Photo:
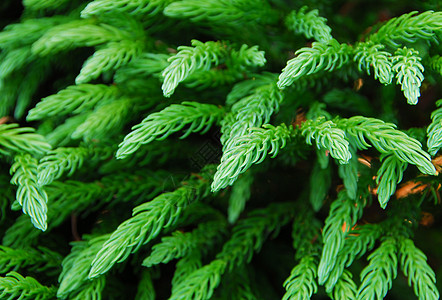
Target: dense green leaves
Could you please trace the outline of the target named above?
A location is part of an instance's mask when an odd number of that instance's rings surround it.
[[[261,299],[369,299],[400,298],[439,299],[440,282],[435,281],[441,269],[439,249],[441,157],[437,156],[442,144],[442,113],[440,95],[442,15],[438,1],[371,1],[194,0],[22,0],[0,0],[0,218],[2,238],[0,249],[0,299],[71,299],[76,300],[127,299],[250,300]],[[396,276],[399,265],[405,276]]]
[[[115,263],[124,261],[131,253],[137,251],[141,245],[145,244],[157,236],[163,229],[167,229],[174,226],[178,220],[184,209],[192,203],[199,200],[208,194],[208,180],[211,176],[210,167],[203,176],[207,177],[196,178],[172,192],[162,194],[150,201],[142,204],[133,209],[133,217],[125,221],[119,226],[105,243],[96,256],[92,263],[92,267],[89,273],[89,278],[94,278],[108,271]]]
[[[259,251],[268,233],[273,232],[278,233],[280,228],[286,224],[290,219],[291,215],[285,213],[288,211],[293,211],[293,204],[278,204],[271,205],[267,208],[251,212],[247,218],[240,221],[233,229],[232,236],[224,245],[222,251],[218,253],[215,260],[191,273],[181,282],[177,286],[172,293],[171,299],[209,299],[213,293],[214,289],[220,284],[221,277],[226,270],[232,270],[251,260],[254,251]]]

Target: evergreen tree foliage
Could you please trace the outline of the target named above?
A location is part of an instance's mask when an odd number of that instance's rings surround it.
[[[7,0],[0,3],[0,234],[0,299],[169,299],[174,300],[337,299],[439,299],[442,288],[441,222],[442,122],[442,14],[440,1],[384,1],[185,0]]]

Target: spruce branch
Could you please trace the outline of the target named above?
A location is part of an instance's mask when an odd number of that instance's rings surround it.
[[[267,208],[257,209],[249,213],[245,219],[241,219],[233,228],[231,238],[225,243],[221,252],[217,254],[217,259],[225,261],[229,270],[231,270],[241,265],[250,261],[255,251],[259,251],[269,234],[272,233],[272,236],[276,236],[282,227],[286,225],[293,217],[295,213],[294,204],[290,203],[276,203],[270,204]]]
[[[98,49],[92,56],[87,59],[82,68],[79,75],[76,77],[75,82],[79,84],[85,83],[97,78],[103,73],[108,71],[117,69],[127,64],[132,60],[141,54],[144,46],[142,41],[124,40],[116,42],[110,42]]]
[[[118,88],[114,86],[110,86],[102,84],[81,84],[77,85],[73,85],[61,90],[56,94],[44,98],[39,102],[37,103],[36,107],[30,110],[27,117],[27,121],[41,120],[48,117],[57,116],[61,116],[71,114],[78,114],[89,110],[100,103],[111,101],[120,96],[120,92]]]
[[[270,84],[275,82],[277,78],[277,74],[268,72],[264,72],[259,74],[253,74],[251,79],[241,81],[235,84],[227,96],[226,103],[227,106],[231,106],[243,98],[251,94],[260,87],[267,86]]]
[[[84,211],[87,207],[89,211],[97,210],[102,205],[116,200],[126,202],[132,202],[138,200],[139,196],[152,197],[157,196],[167,186],[163,184],[165,179],[169,173],[162,170],[150,171],[144,170],[140,172],[133,172],[129,173],[125,172],[105,176],[94,182],[84,182],[72,180],[61,182],[56,181],[45,187],[49,195],[50,199],[58,199],[50,204],[53,212],[49,214],[49,219],[52,226],[57,226],[67,218],[72,211]]]
[[[61,16],[45,17],[32,19],[27,19],[20,23],[12,24],[7,25],[0,34],[0,48],[10,50],[34,43],[37,40],[47,31],[53,27],[72,20],[70,17],[59,15]]]
[[[333,289],[333,292],[329,294],[333,300],[349,300],[356,299],[358,289],[354,281],[353,281],[351,272],[347,270],[344,270],[344,271],[339,279]]]
[[[258,87],[249,94],[232,105],[231,111],[234,115],[235,121],[232,123],[225,123],[229,121],[227,119],[224,123],[223,135],[221,136],[221,140],[224,146],[224,151],[226,151],[236,139],[247,134],[249,129],[253,127],[260,127],[264,124],[269,123],[271,116],[279,111],[280,104],[283,100],[283,94],[276,86],[275,82],[272,82]]]
[[[208,195],[209,191],[209,180],[211,176],[211,171],[208,167],[204,172],[200,174],[201,179],[193,178],[174,191],[162,194],[150,201],[142,204],[133,209],[133,217],[123,222],[112,234],[95,257],[89,274],[89,278],[95,278],[107,272],[115,263],[119,263],[125,260],[132,253],[136,251],[142,246],[160,234],[162,230],[173,227],[183,212],[184,208],[193,202],[196,202]]]
[[[225,0],[217,1],[213,0],[205,1],[204,4],[197,0],[181,0],[179,1],[174,1],[165,8],[164,14],[169,17],[189,19],[194,22],[206,22],[215,28],[221,25],[237,27],[241,25],[247,25],[251,23],[255,24],[258,23],[264,24],[273,23],[278,19],[275,13],[270,7],[268,2],[261,0],[256,1],[246,0],[236,0],[238,1]]]
[[[139,124],[132,128],[133,131],[125,137],[124,141],[120,144],[116,156],[121,159],[129,155],[138,150],[141,145],[150,143],[154,140],[163,140],[173,133],[183,129],[185,126],[189,126],[181,138],[185,138],[190,134],[194,132],[199,132],[203,134],[208,131],[213,124],[218,122],[224,112],[224,109],[211,104],[204,104],[196,102],[183,102],[180,104],[173,104],[159,112],[153,113],[148,116]]]
[[[319,244],[321,239],[320,235],[321,225],[319,221],[314,216],[312,211],[304,209],[297,213],[297,215],[293,222],[292,236],[293,238],[293,247],[296,251],[295,258],[300,261],[292,270],[290,275],[283,284],[286,291],[283,297],[283,300],[295,299],[309,299],[317,291],[318,287],[316,278],[317,276],[318,258],[320,250]]]
[[[186,256],[182,258],[177,262],[176,267],[172,281],[172,294],[174,294],[176,288],[183,284],[182,283],[186,281],[188,276],[194,272],[202,267],[202,256],[199,250],[200,249],[196,249]]]
[[[9,51],[3,56],[0,65],[0,80],[4,80],[8,77],[13,75],[13,73],[23,68],[36,58],[32,55],[31,49],[32,48],[28,45]]]
[[[265,55],[264,51],[260,51],[258,46],[256,45],[250,47],[246,44],[242,44],[239,50],[234,49],[236,48],[231,49],[229,55],[226,59],[225,63],[228,68],[233,69],[237,72],[243,72],[247,70],[247,68],[259,66],[264,66],[266,62]]]
[[[397,84],[400,84],[408,103],[409,104],[413,105],[417,104],[420,93],[420,88],[421,84],[424,79],[424,75],[423,74],[424,68],[420,62],[421,58],[417,55],[419,54],[416,50],[404,48],[402,49],[398,49],[392,59],[395,63],[393,66],[393,70],[396,72]]]
[[[42,1],[38,0],[23,0],[23,5],[26,9],[35,10],[33,11],[44,10],[55,10],[64,7],[68,2],[69,4],[69,0],[46,0]]]
[[[95,24],[96,20],[91,19],[85,20],[76,20],[63,24],[52,27],[51,29],[45,32],[43,36],[36,41],[32,46],[32,52],[41,56],[46,56],[60,52],[80,47],[88,47],[95,46],[109,42],[115,42],[127,39],[128,33],[105,23]]]
[[[317,292],[318,286],[316,282],[317,270],[317,258],[310,256],[304,256],[301,260],[292,270],[290,275],[284,283],[284,288],[287,290],[282,299],[285,300],[305,299],[309,299],[313,294]]]
[[[225,272],[227,263],[222,260],[215,260],[208,264],[204,266],[189,274],[184,281],[178,282],[177,286],[172,290],[172,294],[169,300],[176,300],[180,299],[185,300],[199,299],[204,300],[211,299],[214,291],[221,281],[221,275]]]
[[[354,261],[360,258],[369,251],[370,251],[374,248],[376,240],[382,235],[382,227],[378,224],[366,224],[364,225],[359,225],[350,231],[346,238],[345,245],[339,252],[335,259],[336,262],[325,284],[326,291],[330,293],[334,290],[335,286],[342,276],[344,276],[345,268],[351,266]]]
[[[13,225],[9,227],[4,236],[2,240],[2,245],[15,249],[24,249],[30,247],[36,247],[37,245],[36,243],[41,231],[36,229],[32,223],[29,220],[28,216],[24,215],[20,215],[15,221]]]
[[[35,155],[41,155],[45,153],[51,149],[51,147],[40,134],[35,133],[35,129],[27,127],[21,127],[17,124],[0,124],[0,154],[7,156],[13,155],[15,153],[23,153],[21,152],[29,153]]]
[[[171,57],[169,54],[155,53],[151,53],[143,52],[138,56],[132,59],[128,64],[117,69],[115,73],[114,79],[116,83],[125,83],[137,77],[150,77],[148,76],[160,77],[162,72],[168,65],[168,58]]]
[[[331,204],[329,216],[326,219],[322,234],[324,244],[321,257],[318,268],[318,282],[323,285],[329,277],[332,270],[336,266],[336,261],[335,259],[337,255],[345,246],[345,240],[349,233],[350,229],[354,226],[361,215],[363,210],[363,206],[362,204],[348,198],[347,194],[344,190],[339,193],[337,199]]]
[[[434,39],[436,34],[441,31],[442,25],[442,12],[435,12],[430,10],[419,14],[415,11],[391,19],[386,23],[375,33],[369,36],[369,40],[377,44],[385,44],[391,47],[399,47],[403,42],[407,42],[411,43],[415,42],[419,39],[428,40]]]
[[[71,176],[77,169],[81,168],[85,159],[93,160],[102,157],[108,157],[112,154],[106,148],[101,149],[89,147],[73,147],[65,148],[61,147],[47,153],[40,161],[38,167],[38,184],[41,186],[49,184],[55,180],[60,178],[64,172],[67,172],[67,176]]]
[[[0,248],[0,273],[5,273],[9,271],[15,271],[18,269],[25,268],[39,272],[44,271],[49,274],[53,272],[54,269],[56,272],[62,260],[62,256],[60,254],[43,247],[39,247],[36,249],[32,248],[20,249],[15,249],[1,245]]]
[[[404,237],[399,243],[399,247],[401,267],[404,273],[408,278],[408,282],[409,286],[413,285],[414,293],[420,300],[427,299],[427,300],[434,299],[439,299],[439,293],[435,284],[436,278],[434,272],[428,264],[427,259],[424,253],[414,245],[413,241]]]
[[[352,52],[351,47],[345,44],[339,44],[334,38],[326,42],[313,42],[311,49],[306,47],[300,49],[295,52],[296,57],[288,61],[286,66],[281,73],[277,84],[280,89],[290,86],[300,78],[322,71],[332,71],[340,68],[347,63]]]
[[[265,124],[262,128],[253,128],[249,129],[249,134],[241,136],[232,142],[231,146],[224,152],[216,173],[211,187],[213,192],[220,190],[234,183],[239,175],[251,167],[252,164],[258,164],[262,162],[268,154],[273,158],[278,154],[279,150],[285,147],[287,141],[290,137],[292,131],[285,126],[285,124],[275,127],[269,124]]]
[[[442,56],[438,55],[435,55],[430,57],[424,61],[425,65],[429,67],[429,69],[430,69],[439,74],[442,75]]]
[[[368,256],[369,264],[361,273],[361,282],[356,299],[383,299],[386,295],[388,291],[392,286],[392,281],[397,277],[397,264],[398,260],[396,254],[398,246],[396,240],[392,236],[384,239],[381,245],[373,253]]]
[[[349,143],[347,139],[344,131],[338,127],[336,123],[332,121],[327,121],[324,117],[320,117],[315,120],[308,120],[302,124],[301,129],[301,133],[306,139],[307,144],[312,145],[312,139],[316,139],[317,149],[323,148],[329,151],[331,156],[339,161],[340,164],[346,164],[351,158],[351,153],[349,149]]]
[[[0,277],[0,297],[4,299],[8,299],[39,300],[52,299],[55,295],[56,291],[56,287],[49,287],[41,285],[37,280],[31,277],[24,277],[18,273],[13,271],[8,273],[5,277]]]
[[[222,251],[218,253],[215,260],[191,273],[173,289],[170,300],[177,299],[210,299],[215,289],[220,283],[221,277],[227,270],[231,271],[245,263],[250,261],[254,252],[260,250],[269,232],[277,234],[282,226],[289,222],[293,215],[293,203],[280,203],[272,204],[264,209],[256,210],[250,213],[246,219],[240,220],[233,229],[232,237],[224,245]]]
[[[18,186],[17,193],[17,200],[21,207],[24,213],[30,216],[31,220],[35,227],[44,231],[47,229],[47,202],[48,200],[46,192],[38,185],[37,174],[37,160],[28,154],[17,155],[13,158],[15,162],[12,166],[10,171],[13,176],[10,182]]]
[[[204,43],[197,40],[191,40],[192,47],[184,46],[178,47],[178,53],[168,59],[169,64],[163,71],[162,76],[164,79],[162,87],[163,93],[165,97],[170,97],[174,92],[177,86],[188,77],[197,71],[208,71],[214,65],[219,65],[229,54],[229,43],[220,41],[216,42],[211,41]],[[247,46],[243,46],[237,54],[231,56],[237,56],[238,63],[242,63],[247,66],[262,66],[266,61],[264,57],[264,52],[257,50],[257,47],[252,47],[247,50]]]
[[[78,181],[70,180],[63,182],[56,181],[45,187],[45,189],[49,195],[49,201],[50,209],[48,213],[48,231],[58,226],[68,218],[72,212],[79,211],[83,211],[84,215],[99,209],[104,205],[112,201],[120,201],[127,202],[136,201],[143,197],[151,198],[161,193],[166,186],[164,184],[165,179],[169,173],[164,171],[159,170],[154,172],[143,170],[142,172],[128,173],[124,172],[103,177],[99,181],[86,183]],[[34,244],[39,233],[26,218],[19,218],[7,231],[3,239],[3,244],[15,248],[17,248]]]
[[[382,155],[381,158],[382,164],[377,173],[376,183],[378,184],[377,192],[378,196],[378,200],[381,207],[385,209],[388,202],[390,198],[394,193],[396,189],[396,185],[402,181],[403,173],[407,167],[407,163],[403,162],[393,155],[387,155],[389,156]]]
[[[14,117],[17,119],[22,119],[30,105],[33,99],[32,98],[37,91],[39,87],[46,78],[50,70],[49,59],[45,59],[29,64],[25,70],[26,74],[23,78],[21,83],[17,92],[14,113]]]
[[[127,121],[127,117],[129,114],[137,109],[137,103],[139,99],[128,97],[121,97],[116,100],[104,103],[95,107],[94,111],[90,112],[86,117],[82,124],[77,127],[71,134],[71,138],[76,139],[82,138],[85,140],[99,139],[107,137],[118,131]],[[112,114],[108,114],[111,110]]]
[[[86,18],[95,16],[99,16],[105,13],[113,12],[124,13],[128,13],[135,16],[152,16],[161,13],[165,6],[172,2],[172,0],[140,0],[136,1],[128,0],[94,0],[87,5],[81,12],[81,17]]]
[[[308,6],[304,6],[297,11],[292,11],[285,19],[285,23],[286,27],[298,34],[304,34],[306,38],[310,39],[312,38],[319,42],[326,43],[333,38],[331,34],[331,29],[326,23],[327,19],[319,16],[319,13],[317,9],[315,9],[308,11]]]
[[[355,145],[360,149],[366,149],[371,146],[366,142],[366,137],[379,152],[389,154],[394,154],[397,158],[403,162],[415,165],[422,173],[432,175],[436,174],[435,168],[431,162],[430,156],[426,152],[422,150],[420,142],[410,137],[404,133],[395,129],[396,125],[372,118],[368,118],[360,116],[356,116],[348,119],[342,119],[338,121],[338,126],[346,131],[347,136],[350,136]]]
[[[198,70],[204,70],[206,71],[210,69],[213,62],[216,66],[222,57],[227,55],[226,45],[222,42],[209,42],[203,43],[196,40],[192,40],[191,43],[193,47],[182,46],[178,47],[178,53],[168,59],[169,64],[162,73],[162,77],[164,78],[162,89],[165,97],[170,97],[178,85],[194,72]]]
[[[369,76],[372,68],[374,69],[374,78],[379,80],[379,82],[385,85],[390,84],[394,75],[392,71],[391,53],[381,50],[385,48],[385,46],[381,44],[375,44],[371,42],[367,42],[363,43],[358,43],[354,49],[355,53],[353,60],[358,63],[358,67],[359,71],[365,71]]]
[[[172,236],[166,236],[161,239],[161,243],[157,244],[152,247],[152,253],[145,259],[143,261],[142,265],[148,267],[162,263],[167,263],[172,260],[186,256],[196,249],[201,248],[203,253],[208,250],[221,239],[226,232],[226,222],[222,220],[220,221],[213,221],[199,224],[197,228],[192,231],[187,233],[183,233],[179,230],[172,233]]]
[[[54,146],[65,146],[70,144],[72,140],[72,135],[80,125],[84,123],[91,112],[86,112],[79,115],[74,116],[67,119],[61,124],[56,127],[50,132],[46,134],[46,138],[49,143]]]
[[[58,279],[60,283],[57,293],[57,298],[70,299],[76,294],[85,291],[96,295],[96,297],[101,297],[101,291],[104,287],[105,281],[105,277],[96,278],[91,281],[88,278],[88,274],[90,267],[95,255],[99,252],[106,240],[109,238],[110,234],[104,234],[106,235],[92,236],[84,236],[85,240],[71,243],[72,247],[71,253],[64,258],[62,265],[63,269]],[[90,295],[87,296],[92,298]]]
[[[227,299],[308,299],[327,295],[332,299],[384,299],[392,286],[399,263],[405,275],[397,279],[399,288],[407,283],[419,299],[439,299],[435,276],[441,267],[414,245],[411,237],[425,229],[429,242],[440,226],[438,206],[430,207],[427,200],[438,204],[439,181],[437,177],[442,168],[442,157],[435,157],[442,146],[442,102],[434,99],[441,73],[442,14],[435,1],[403,2],[379,12],[376,6],[335,1],[310,1],[302,4],[281,0],[22,0],[0,0],[0,90],[0,196],[0,218],[2,237],[0,248],[0,299],[52,299],[95,300],[113,298]],[[426,129],[412,111],[426,112],[430,102],[437,102]],[[415,110],[397,106],[396,100],[405,97],[410,105],[417,104],[422,89],[426,96]],[[391,18],[389,14],[406,10],[413,5],[417,11]],[[384,209],[393,194],[397,199],[379,213],[375,198]],[[206,164],[219,157],[221,147],[223,153],[218,167]],[[285,226],[292,221],[292,244]],[[360,259],[368,256],[366,267],[361,272]],[[401,297],[407,290],[393,289],[394,296]],[[269,156],[278,158],[256,167]],[[353,280],[359,271],[360,288]],[[404,176],[409,182],[397,188]],[[188,173],[189,166],[202,172]],[[177,142],[176,136],[189,139]]]
[[[102,293],[105,287],[105,283],[106,283],[104,278],[99,278],[99,279],[88,282],[85,283],[80,289],[75,292],[70,294],[68,298],[63,298],[61,299],[78,300],[82,300],[89,299],[93,300],[102,298]]]
[[[322,238],[321,234],[322,226],[321,222],[314,216],[314,212],[309,209],[303,208],[298,211],[296,216],[293,221],[292,228],[293,249],[296,251],[295,255],[295,259],[299,261],[306,256],[319,256],[321,249],[321,245]]]

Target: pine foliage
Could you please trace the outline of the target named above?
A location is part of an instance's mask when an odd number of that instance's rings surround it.
[[[357,299],[383,299],[392,285],[392,281],[397,277],[397,266],[398,260],[396,252],[397,252],[397,242],[391,237],[384,240],[378,249],[368,256],[369,264],[361,273],[361,284],[358,291]]]
[[[204,104],[193,102],[184,102],[179,105],[175,103],[157,113],[152,113],[139,124],[133,127],[133,131],[125,137],[124,141],[119,145],[119,149],[117,153],[117,158],[122,158],[136,151],[141,145],[150,143],[154,140],[162,140],[166,138],[171,134],[180,130],[187,126],[186,131],[182,138],[186,137],[193,132],[200,132],[203,134],[208,131],[213,124],[217,122],[224,112],[223,109],[209,104]]]
[[[336,39],[332,39],[325,42],[313,42],[311,49],[306,47],[300,49],[295,53],[296,57],[288,61],[286,66],[283,70],[279,77],[278,83],[278,87],[282,89],[292,84],[302,77],[314,74],[321,71],[332,71],[340,68],[348,62],[351,49],[348,45],[339,43]]]
[[[401,267],[405,275],[409,277],[408,285],[413,285],[414,293],[421,299],[439,299],[439,293],[435,285],[435,276],[433,270],[429,266],[426,261],[427,260],[425,254],[415,246],[412,240],[408,239],[402,239],[400,245],[401,263]]]
[[[4,299],[12,300],[13,299],[34,299],[38,300],[51,299],[55,296],[56,287],[49,287],[42,285],[35,279],[31,277],[25,277],[14,271],[7,273],[5,277],[0,277],[0,289],[1,293],[0,296]]]
[[[308,8],[307,6],[303,6],[299,11],[294,11],[289,14],[286,19],[286,26],[290,29],[299,34],[304,34],[306,38],[310,39],[311,38],[319,42],[326,42],[332,39],[331,33],[331,29],[326,23],[327,19],[323,17],[319,16],[319,13],[317,9],[307,12]]]
[[[45,231],[47,227],[47,213],[48,209],[47,206],[48,198],[46,192],[38,185],[37,164],[37,160],[28,154],[21,155],[21,154],[14,157],[15,162],[12,166],[10,171],[13,176],[10,182],[18,186],[17,193],[17,201],[22,208],[23,212],[31,217],[32,222],[35,227]]]
[[[312,0],[294,1],[268,0],[30,0],[16,1],[0,1],[0,213],[0,299],[149,299],[193,300],[318,299],[439,299],[442,279],[440,246],[442,114],[440,88],[442,64],[442,14],[438,1],[354,1]]]
[[[424,68],[420,62],[421,58],[417,56],[418,52],[412,49],[408,49],[405,47],[402,49],[398,49],[395,53],[395,55],[392,59],[395,64],[393,65],[393,69],[396,73],[397,83],[401,85],[403,91],[408,103],[413,105],[417,104],[420,93],[420,89],[419,89],[424,78],[423,74]]]
[[[11,156],[17,153],[27,153],[35,155],[41,155],[50,150],[51,146],[44,140],[44,137],[36,133],[35,134],[35,129],[27,127],[19,127],[18,124],[0,124],[0,146],[1,144],[0,153],[6,156]]]

